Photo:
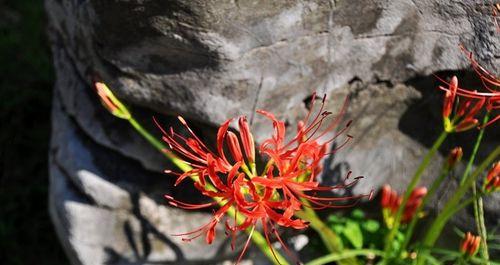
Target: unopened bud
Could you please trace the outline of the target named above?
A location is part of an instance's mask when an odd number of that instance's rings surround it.
[[[461,159],[463,155],[463,151],[461,147],[454,147],[450,152],[447,159],[447,166],[450,168],[454,167]]]
[[[485,183],[485,191],[489,193],[497,190],[500,189],[500,161],[497,161],[488,172]]]
[[[470,256],[474,256],[479,248],[481,238],[480,236],[476,236],[469,232],[467,232],[464,238],[461,243],[460,248],[460,252],[465,255]]]
[[[417,210],[420,206],[424,197],[426,196],[427,192],[428,192],[426,187],[416,187],[412,192],[406,204],[404,209],[402,221],[403,223],[407,223],[412,220],[414,215],[419,213],[416,212]]]
[[[124,119],[130,119],[131,115],[127,109],[114,95],[107,85],[101,82],[94,82],[94,86],[97,92],[104,107],[113,115],[119,118]]]

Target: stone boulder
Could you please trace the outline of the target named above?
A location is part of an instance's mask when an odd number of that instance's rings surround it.
[[[440,93],[433,73],[445,77],[455,72],[461,80],[474,80],[474,73],[468,70],[468,62],[458,47],[460,43],[472,51],[487,68],[499,72],[500,42],[490,15],[491,7],[474,1],[404,0],[316,1],[158,0],[46,0],[50,38],[57,78],[55,86],[50,157],[50,211],[59,236],[73,264],[217,264],[235,258],[220,230],[217,242],[208,247],[202,240],[185,243],[170,234],[188,231],[209,220],[210,212],[186,212],[167,206],[161,195],[170,194],[181,198],[198,199],[189,183],[173,188],[173,178],[160,172],[172,166],[125,122],[110,116],[100,104],[91,88],[92,76],[98,74],[131,109],[144,125],[159,136],[150,118],[155,115],[163,124],[176,126],[176,115],[186,116],[204,139],[212,139],[217,126],[228,118],[247,114],[258,141],[271,131],[270,123],[255,113],[255,109],[265,109],[286,120],[289,130],[294,130],[297,122],[307,111],[307,103],[314,91],[328,95],[328,109],[337,112],[345,97],[351,98],[346,118],[355,120],[350,132],[355,138],[351,145],[325,160],[325,172],[322,177],[325,184],[338,182],[348,169],[367,178],[350,192],[366,192],[388,182],[401,191],[440,129]],[[455,144],[461,144],[469,151],[473,134],[455,136],[443,149],[424,176],[423,183],[427,184],[434,178],[443,156]],[[499,132],[497,124],[487,134],[480,158],[499,143]],[[487,216],[493,225],[500,220],[497,197],[486,201]],[[471,213],[464,213],[455,221],[464,227],[471,226]],[[444,189],[430,206],[438,211],[441,199],[451,189]],[[254,251],[247,256],[255,264],[265,264],[265,260]],[[449,180],[448,187],[456,186],[456,180]]]

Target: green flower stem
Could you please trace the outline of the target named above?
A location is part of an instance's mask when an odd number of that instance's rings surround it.
[[[252,178],[256,175],[251,172],[246,164],[247,163],[242,163],[241,167],[240,167],[243,171],[249,178]]]
[[[176,166],[184,172],[192,171],[192,167],[185,163],[183,161],[172,154],[165,151],[166,147],[163,143],[159,141],[146,130],[132,117],[127,119],[136,131],[142,136],[154,147],[162,153]],[[276,265],[288,265],[285,258],[275,251],[273,255],[272,251],[265,238],[260,232],[256,231],[252,233],[251,228],[246,230],[247,234],[251,234],[252,240],[254,243],[271,262]],[[228,215],[234,218],[236,213],[236,221],[240,224],[244,221],[244,217],[234,211],[234,207],[231,207],[228,211]],[[222,206],[222,202],[217,200],[220,206]],[[192,178],[196,178],[193,175]],[[275,259],[275,255],[276,257],[278,260]],[[211,187],[207,187],[210,189]]]
[[[336,233],[331,230],[325,223],[321,221],[314,211],[311,210],[304,206],[304,210],[296,212],[296,216],[309,222],[311,227],[318,233],[328,251],[332,253],[339,253],[343,249],[341,244],[340,239]]]
[[[390,231],[386,239],[385,244],[385,258],[387,259],[391,257],[390,253],[392,249],[392,243],[397,232],[399,228],[403,212],[407,202],[413,190],[419,182],[424,171],[431,161],[438,149],[442,144],[448,135],[447,131],[443,131],[426,155],[416,171],[410,182],[404,195],[402,203],[399,207],[395,217],[393,226]]]
[[[474,201],[474,206],[475,212],[474,210],[476,222],[479,228],[478,230],[481,237],[481,242],[480,251],[482,258],[486,260],[486,265],[490,264],[489,260],[489,256],[487,240],[487,232],[484,217],[484,212],[483,201],[481,196],[477,196],[477,197]],[[476,195],[476,184],[474,183],[473,187],[474,195]]]
[[[168,149],[167,148],[163,143],[159,141],[146,130],[132,117],[131,116],[128,120],[129,122],[138,133],[145,139],[154,147],[163,154],[176,166],[181,170],[184,172],[188,172],[189,171],[193,168],[172,154],[164,151]]]
[[[338,235],[333,231],[319,218],[314,210],[310,206],[309,202],[305,200],[301,200],[304,205],[303,210],[296,212],[294,215],[309,222],[311,227],[316,231],[322,240],[324,245],[329,251],[335,255],[344,252],[343,248],[342,243]],[[355,256],[343,258],[338,260],[338,263],[344,265],[355,265],[359,264],[355,257]]]
[[[473,173],[466,177],[464,185],[460,186],[457,190],[445,205],[441,212],[436,218],[431,225],[426,234],[423,241],[423,246],[427,248],[433,247],[442,230],[450,217],[452,216],[452,213],[456,211],[456,207],[460,204],[460,201],[464,196],[468,190],[477,179],[484,170],[500,155],[500,146],[497,146],[488,156],[478,167]],[[419,254],[417,265],[424,265],[424,261]]]
[[[346,250],[341,253],[337,253],[326,255],[322,257],[318,258],[307,263],[304,265],[321,265],[326,264],[332,262],[337,262],[348,258],[352,258],[358,256],[365,256],[369,257],[382,256],[385,254],[382,251],[374,249],[361,249],[357,250]]]
[[[484,134],[484,126],[480,131],[474,145],[472,153],[465,170],[460,183],[461,187],[464,183],[472,168],[477,153]],[[487,123],[489,119],[489,111],[485,116],[483,120],[483,125]]]
[[[424,198],[420,206],[417,208],[416,213],[413,217],[411,222],[408,226],[405,236],[405,239],[401,247],[401,251],[406,249],[413,234],[414,229],[418,220],[418,214],[424,207],[430,199],[435,193],[443,181],[445,177],[449,174],[450,170],[446,163],[445,163],[441,172],[440,176],[434,181],[429,190],[429,192]],[[463,208],[474,200],[476,198],[475,196],[465,201],[459,206],[455,209],[454,213]]]
[[[419,219],[419,213],[423,210],[425,206],[435,193],[444,180],[447,175],[448,175],[450,171],[450,167],[449,167],[447,162],[445,162],[439,176],[432,184],[428,192],[415,212],[414,216],[413,216],[411,221],[407,228],[403,243],[398,253],[406,249],[413,235],[414,230],[417,223]]]
[[[489,256],[487,242],[487,233],[484,218],[483,202],[481,197],[477,196],[477,192],[476,181],[472,182],[472,193],[474,197],[478,197],[474,201],[473,207],[474,209],[474,215],[478,233],[481,238],[481,242],[480,251],[481,257],[487,261],[485,265],[489,265]],[[468,175],[471,169],[480,146],[485,130],[483,126],[480,131],[476,140],[471,157],[470,158],[463,176],[461,185]],[[489,118],[489,111],[485,116],[482,123],[484,125],[488,122]]]
[[[428,250],[430,251],[430,252],[438,254],[452,257],[456,257],[457,259],[461,259],[463,263],[461,264],[484,264],[485,260],[481,258],[475,257],[476,256],[464,258],[464,254],[460,252],[446,249],[437,248],[433,248]],[[489,262],[493,265],[500,265],[500,262],[491,261]]]
[[[454,214],[464,208],[468,205],[473,202],[475,198],[473,197],[464,201],[458,206],[449,213],[449,217],[453,216]],[[432,263],[437,264],[442,264],[438,262],[432,262],[432,260],[429,260],[433,257],[428,253],[426,252],[424,253],[420,253],[424,258],[424,260],[426,260]],[[409,241],[412,235],[407,233],[405,236],[405,239],[403,247],[400,248],[403,250],[404,250],[408,244]],[[411,227],[407,228],[410,229],[410,228]],[[413,219],[412,222],[413,224]]]
[[[431,255],[427,255],[425,258],[427,262],[431,265],[442,265],[443,263],[439,261]],[[457,265],[461,265],[460,263],[458,264],[454,264]]]

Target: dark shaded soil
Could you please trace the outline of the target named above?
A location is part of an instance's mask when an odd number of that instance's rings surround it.
[[[43,1],[37,0],[0,0],[0,259],[2,264],[68,264],[67,260],[50,221],[47,207],[48,183],[47,155],[50,132],[50,109],[53,78],[49,50],[46,40]]]

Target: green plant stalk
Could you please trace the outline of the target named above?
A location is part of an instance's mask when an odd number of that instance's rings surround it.
[[[461,187],[464,183],[471,170],[481,142],[484,134],[484,126],[480,131],[474,145],[472,153],[467,165],[460,182]],[[483,125],[487,123],[489,119],[489,111],[485,116],[483,120]]]
[[[428,250],[431,252],[432,252],[443,255],[447,255],[451,257],[463,258],[461,259],[464,260],[464,256],[461,252],[445,249],[437,248],[433,248]],[[473,264],[484,264],[485,260],[474,256],[472,257],[467,257],[467,259],[475,263]],[[499,262],[491,261],[491,264],[494,265],[500,265],[500,263]]]
[[[414,230],[417,223],[419,219],[419,214],[424,208],[428,201],[430,200],[444,180],[447,175],[448,175],[450,171],[450,167],[449,167],[447,162],[445,162],[439,176],[432,184],[428,192],[415,212],[414,216],[413,216],[411,221],[407,228],[405,235],[404,241],[398,254],[402,251],[406,249],[413,235]]]
[[[181,170],[184,172],[188,172],[189,171],[193,168],[172,154],[164,151],[168,149],[167,148],[163,143],[159,141],[146,130],[143,128],[141,124],[136,121],[132,116],[128,120],[135,130],[154,147],[167,157],[171,162]]]
[[[473,197],[471,197],[461,203],[457,206],[452,209],[447,213],[446,218],[450,218],[457,212],[461,210],[467,206],[475,200],[475,198]],[[412,264],[415,264],[419,262],[419,260],[420,259],[426,260],[429,261],[429,257],[432,257],[429,252],[430,251],[419,251],[421,252],[417,255],[419,259],[415,260],[414,261]]]
[[[424,247],[429,248],[433,247],[435,243],[441,232],[448,220],[456,210],[455,208],[459,205],[460,201],[466,193],[472,184],[480,175],[500,154],[500,146],[497,146],[479,166],[475,171],[466,178],[464,185],[460,186],[457,190],[445,205],[443,209],[433,222],[427,232],[422,243]],[[423,260],[419,254],[417,265],[423,265]]]
[[[433,183],[427,196],[425,197],[420,206],[415,213],[419,213],[421,211],[428,201],[433,195],[441,183],[444,179],[444,178],[449,172],[449,168],[445,165],[441,174],[439,178]],[[402,245],[401,250],[402,250],[406,249],[413,234],[414,229],[418,219],[417,215],[415,215],[412,220],[407,229],[407,231],[405,235],[405,240],[403,244]],[[463,202],[457,207],[455,209],[451,214],[452,215],[474,201],[477,197],[473,197]]]
[[[337,262],[345,259],[354,257],[359,256],[383,256],[384,252],[374,249],[360,249],[358,250],[346,250],[341,253],[337,253],[326,255],[322,257],[318,258],[307,263],[304,265],[321,265],[326,264],[332,262]]]
[[[184,172],[192,171],[192,167],[185,163],[180,159],[170,153],[165,152],[166,148],[164,144],[159,141],[146,130],[132,117],[126,120],[130,121],[129,122],[138,133],[146,139],[149,143],[163,154],[175,165]],[[278,265],[288,265],[285,258],[276,251],[274,251],[274,256],[272,251],[268,245],[266,239],[260,232],[256,231],[251,232],[251,228],[249,228],[245,231],[249,234],[251,233],[252,239],[254,243],[273,264]],[[236,217],[237,222],[241,224],[243,221],[244,217],[234,211],[234,207],[231,207],[228,211],[228,215],[232,217]],[[220,206],[221,202],[217,200]],[[278,260],[275,259],[275,255],[276,257]]]
[[[392,246],[392,242],[399,228],[401,220],[402,215],[407,202],[413,190],[419,182],[422,174],[431,161],[438,149],[442,144],[448,135],[449,132],[443,131],[434,143],[433,145],[426,155],[416,171],[410,182],[404,195],[402,203],[399,207],[395,217],[393,226],[390,231],[386,239],[385,244],[385,259],[390,258],[390,254]]]
[[[482,198],[477,196],[477,192],[476,181],[472,182],[472,192],[474,197],[478,197],[474,201],[473,207],[474,209],[474,215],[478,233],[481,238],[480,254],[482,258],[486,260],[486,265],[489,265],[489,257],[487,241],[487,235],[485,223],[484,218],[484,214],[483,203]],[[462,180],[464,180],[472,167],[484,134],[485,128],[483,127],[480,131],[476,140],[471,157],[469,160],[466,170],[463,175]],[[489,118],[489,111],[485,116],[482,123],[484,125],[488,122]]]
[[[301,200],[304,205],[303,210],[296,212],[296,216],[309,222],[310,222],[310,227],[314,229],[318,234],[322,240],[327,250],[334,254],[338,254],[344,252],[342,244],[338,235],[333,231],[319,218],[314,210],[310,206],[309,202],[305,200]],[[352,257],[348,257],[344,259],[341,259],[337,262],[342,265],[355,265],[359,264],[354,256]]]
[[[322,222],[314,211],[306,206],[302,211],[297,212],[296,216],[309,222],[311,227],[318,233],[328,251],[332,253],[338,253],[344,249],[341,244],[340,239],[336,233],[331,230],[324,222]]]
[[[486,260],[486,265],[490,264],[489,260],[489,256],[487,240],[487,232],[484,217],[484,212],[483,201],[481,196],[477,196],[477,197],[474,201],[474,211],[475,215],[476,223],[478,227],[479,234],[481,238],[481,244],[480,249],[481,257]],[[477,184],[473,183],[473,191],[475,198],[477,193],[476,189],[476,185]]]
[[[426,258],[426,262],[427,261],[432,265],[442,265],[442,262],[439,261],[431,255],[428,255],[424,258]],[[457,264],[455,265],[459,265],[461,264]]]

